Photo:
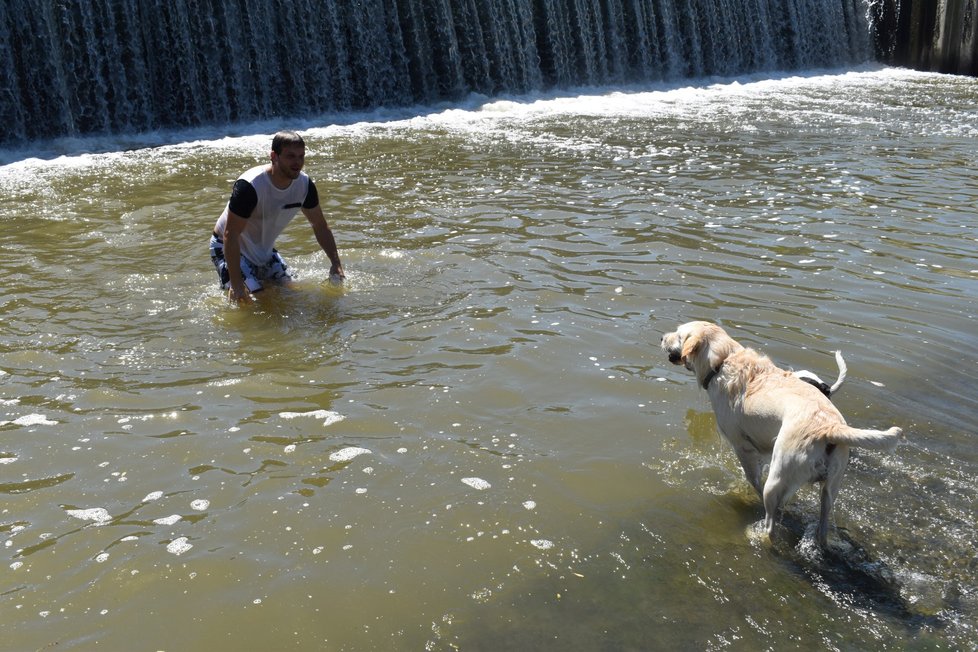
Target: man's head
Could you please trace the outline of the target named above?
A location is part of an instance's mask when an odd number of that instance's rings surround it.
[[[294,179],[298,177],[304,164],[305,146],[303,139],[299,134],[293,131],[280,131],[273,136],[271,158],[273,172],[284,176],[289,179]]]
[[[274,135],[272,143],[272,152],[280,155],[285,147],[294,146],[298,146],[304,149],[305,145],[304,141],[300,135],[294,131],[283,130]]]

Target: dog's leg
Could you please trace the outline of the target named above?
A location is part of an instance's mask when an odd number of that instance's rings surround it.
[[[828,460],[825,479],[822,481],[820,518],[816,532],[816,539],[819,545],[825,550],[828,546],[828,533],[831,526],[830,515],[848,462],[849,454],[848,446],[840,445],[832,448],[828,455]]]
[[[771,459],[769,472],[763,488],[763,501],[765,509],[765,529],[770,539],[774,541],[774,531],[780,516],[782,508],[807,478],[799,463],[802,458],[796,450],[784,450],[785,446],[784,442],[792,438],[783,427],[778,436]]]
[[[765,515],[764,528],[767,533],[769,538],[773,541],[775,528],[780,517],[781,508],[786,500],[785,493],[785,488],[772,469],[764,486],[763,493],[763,499],[765,511]]]
[[[761,457],[754,449],[748,450],[741,449],[736,451],[743,470],[748,481],[757,492],[760,497],[763,497],[764,489],[762,482],[762,476],[763,466]]]

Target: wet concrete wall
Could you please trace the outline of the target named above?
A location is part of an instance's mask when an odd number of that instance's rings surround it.
[[[888,63],[924,70],[978,76],[978,0],[881,0],[871,5],[877,46],[880,58]]]

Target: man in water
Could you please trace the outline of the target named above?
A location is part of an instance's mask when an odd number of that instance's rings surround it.
[[[323,214],[316,186],[303,170],[305,145],[300,135],[291,131],[281,131],[273,137],[270,164],[254,167],[240,176],[234,184],[229,201],[215,225],[210,244],[211,257],[219,275],[222,289],[227,289],[230,301],[252,301],[252,294],[262,289],[264,280],[288,285],[293,277],[287,265],[274,247],[275,240],[300,209],[311,225],[317,241],[331,262],[330,279],[345,279],[334,237]]]

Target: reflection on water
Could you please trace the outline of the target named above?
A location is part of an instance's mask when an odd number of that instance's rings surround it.
[[[308,129],[309,167],[341,245],[349,279],[338,289],[304,224],[291,225],[278,247],[300,275],[295,288],[270,288],[254,306],[229,307],[218,292],[206,241],[234,175],[264,157],[265,135],[0,167],[3,293],[0,297],[0,527],[8,569],[1,589],[10,649],[125,649],[135,637],[154,649],[577,649],[867,647],[971,648],[978,639],[974,512],[978,458],[974,452],[977,262],[975,254],[976,85],[970,79],[887,70],[469,106],[405,120]],[[718,435],[705,397],[685,371],[668,364],[657,347],[661,333],[692,317],[715,320],[783,365],[836,377],[832,350],[843,349],[851,375],[834,400],[853,425],[904,427],[908,441],[893,455],[861,453],[851,462],[835,512],[840,534],[828,554],[811,546],[817,492],[803,489],[784,520],[791,540],[773,547],[754,534],[763,510]]]

